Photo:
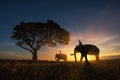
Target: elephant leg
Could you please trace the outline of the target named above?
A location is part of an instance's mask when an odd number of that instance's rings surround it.
[[[56,57],[56,61],[59,61],[61,59],[57,58]]]
[[[67,61],[67,59],[64,59],[64,61]]]
[[[58,58],[58,61],[60,61],[60,58]]]
[[[99,55],[100,54],[96,55],[96,61],[99,61]]]
[[[88,64],[88,62],[87,55],[85,55],[85,59]]]
[[[83,56],[84,55],[81,55],[80,62],[82,62]]]
[[[58,61],[58,58],[56,58],[56,61]]]

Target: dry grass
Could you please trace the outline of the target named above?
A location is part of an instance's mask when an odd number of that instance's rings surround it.
[[[33,61],[18,61],[4,60],[0,60],[0,80],[120,80],[120,60],[113,60],[105,61],[101,61],[97,63],[95,62],[91,62],[88,64],[84,63],[86,62],[80,63],[81,62],[76,63],[72,62],[58,62],[40,61],[35,62]]]

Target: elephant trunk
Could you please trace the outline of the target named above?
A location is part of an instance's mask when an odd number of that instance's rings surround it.
[[[57,55],[56,53],[55,60],[57,60]]]

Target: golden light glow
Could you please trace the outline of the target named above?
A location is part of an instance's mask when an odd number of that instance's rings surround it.
[[[93,55],[89,55],[87,56],[88,60],[96,60],[95,56],[94,55],[92,56]],[[67,56],[69,57],[69,61],[75,61],[74,56]],[[77,56],[77,61],[80,61],[81,55],[79,52],[76,56]],[[84,57],[82,61],[85,61],[85,59]]]
[[[103,56],[115,55],[119,55],[120,51],[117,46],[119,46],[120,44],[120,43],[114,41],[120,36],[112,35],[108,34],[107,31],[104,30],[104,29],[100,31],[96,31],[94,28],[90,27],[87,27],[89,28],[85,30],[85,31],[77,33],[71,34],[70,38],[70,42],[69,45],[64,46],[60,46],[56,48],[46,48],[48,49],[42,52],[38,52],[40,53],[39,59],[50,60],[55,60],[54,58],[56,53],[60,53],[57,51],[63,51],[61,52],[67,55],[67,60],[70,61],[74,61],[74,56],[69,55],[72,54],[73,54],[75,46],[79,44],[78,41],[79,40],[80,40],[84,43],[82,44],[92,44],[97,46],[100,50],[100,57]],[[95,57],[91,55],[92,56],[88,56],[88,59],[91,60],[96,60],[96,58]],[[80,61],[80,55],[82,54],[78,53],[77,54],[77,60]]]

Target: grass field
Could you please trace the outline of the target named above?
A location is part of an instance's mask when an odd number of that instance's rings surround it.
[[[79,63],[81,62],[76,63],[72,62],[63,62],[45,61],[24,61],[4,60],[0,60],[0,80],[120,80],[120,60],[106,60],[98,62],[91,61],[91,62],[87,64],[85,62]]]

